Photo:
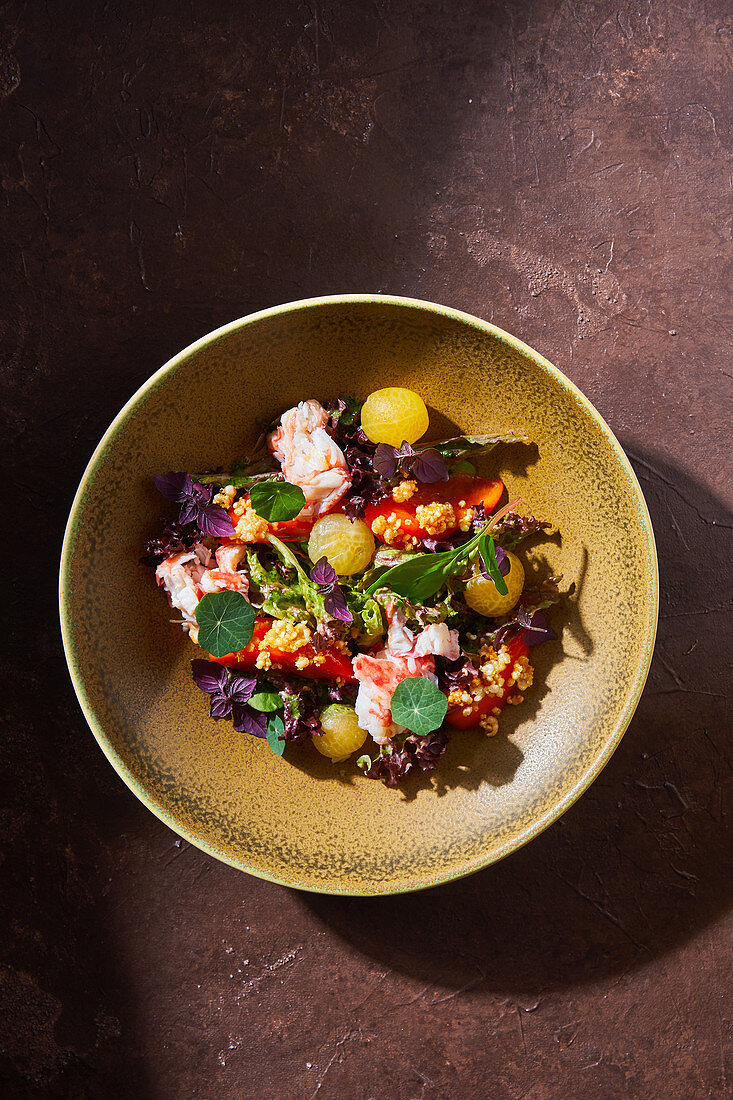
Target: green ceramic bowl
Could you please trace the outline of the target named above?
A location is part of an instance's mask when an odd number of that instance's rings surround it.
[[[73,504],[62,551],[60,601],[63,637],[73,683],[87,720],[107,757],[135,794],[177,833],[212,855],[252,874],[305,890],[362,895],[416,890],[458,878],[504,857],[541,832],[573,803],[606,764],[634,713],[649,668],[657,620],[658,582],[654,538],[641,489],[614,435],[588,401],[555,367],[514,337],[477,318],[431,303],[385,296],[343,295],[287,304],[235,321],[192,344],[151,377],[118,414],[92,457]],[[141,546],[166,510],[150,481],[154,472],[219,466],[246,452],[257,432],[255,417],[267,417],[301,399],[351,393],[364,397],[375,388],[398,384],[421,392],[431,410],[431,433],[517,431],[536,441],[537,448],[515,447],[496,450],[489,464],[531,511],[554,522],[563,535],[534,549],[530,557],[577,585],[563,617],[561,640],[535,649],[536,683],[523,704],[504,713],[497,738],[457,732],[437,774],[397,791],[359,775],[352,761],[334,767],[310,746],[289,748],[280,759],[263,743],[210,720],[206,700],[191,682],[189,660],[197,651],[177,627],[150,571],[139,564]]]

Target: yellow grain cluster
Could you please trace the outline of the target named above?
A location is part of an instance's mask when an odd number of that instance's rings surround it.
[[[234,513],[237,518],[234,535],[234,539],[245,543],[264,542],[269,530],[269,523],[254,512],[248,497],[242,497],[234,503],[233,508]]]
[[[418,505],[416,509],[416,519],[420,526],[424,528],[431,537],[438,537],[456,526],[456,517],[453,507],[449,502],[435,502],[425,505]]]

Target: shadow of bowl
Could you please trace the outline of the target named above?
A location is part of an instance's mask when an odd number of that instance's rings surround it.
[[[550,990],[614,975],[644,964],[692,936],[732,903],[733,883],[729,816],[733,766],[725,684],[730,682],[731,594],[729,580],[733,517],[710,493],[681,471],[647,453],[631,453],[631,459],[644,488],[656,532],[662,582],[660,621],[656,650],[647,685],[629,729],[610,763],[589,790],[553,827],[511,857],[466,879],[419,894],[361,900],[303,894],[301,902],[353,946],[382,964],[438,986],[514,993],[529,999]]]

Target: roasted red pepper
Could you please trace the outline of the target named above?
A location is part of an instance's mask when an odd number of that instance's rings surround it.
[[[262,645],[262,641],[275,620],[267,617],[258,617],[254,626],[253,637],[247,647],[234,653],[211,659],[229,667],[251,670],[255,669],[258,655],[265,649],[270,656],[273,670],[282,671],[312,679],[336,681],[337,677],[347,682],[355,682],[351,658],[337,649],[317,650],[312,644],[307,644],[292,653]],[[304,657],[318,659],[318,663],[310,663],[302,668],[296,667],[296,659]],[[266,675],[267,669],[261,671]]]
[[[494,708],[503,709],[511,695],[516,693],[517,689],[514,682],[509,680],[517,658],[526,657],[530,651],[520,636],[508,644],[507,648],[511,659],[505,670],[501,674],[504,685],[504,690],[500,695],[486,694],[472,705],[468,714],[464,713],[467,707],[463,705],[452,707],[447,711],[446,720],[449,724],[458,729],[469,729],[477,727],[480,723],[481,718],[492,713]]]
[[[431,537],[449,538],[459,530],[459,522],[469,508],[483,502],[488,515],[496,506],[505,487],[500,479],[488,479],[466,474],[452,476],[449,481],[420,486],[410,499],[402,503],[396,503],[391,497],[365,508],[364,519],[378,539],[385,541],[385,520],[389,519],[387,530],[395,530],[400,533],[396,536],[389,536],[390,545],[402,545],[407,538],[414,537],[420,539]],[[418,522],[416,514],[418,506],[424,506],[435,502],[452,504],[456,518],[455,522],[446,526],[439,534],[431,536],[431,532]]]

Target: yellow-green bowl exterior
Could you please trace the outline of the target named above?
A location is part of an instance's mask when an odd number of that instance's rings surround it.
[[[177,833],[216,857],[252,874],[301,889],[361,896],[423,889],[466,875],[509,854],[535,836],[567,809],[606,764],[634,712],[648,672],[656,632],[658,589],[656,553],[650,519],[636,477],[613,434],[587,400],[556,368],[520,341],[484,321],[432,303],[386,296],[344,295],[290,303],[249,316],[211,333],[172,359],[135,394],[109,428],[89,463],[71,510],[62,554],[60,600],[63,637],[72,679],[86,718],[110,762],[138,797]],[[257,433],[256,420],[307,397],[361,396],[387,385],[405,385],[422,394],[431,409],[431,432],[442,434],[440,413],[468,433],[513,430],[538,442],[525,471],[515,457],[503,474],[511,496],[521,496],[525,508],[554,521],[563,538],[539,547],[553,570],[578,586],[578,596],[560,642],[536,649],[537,681],[523,705],[504,713],[500,737],[456,733],[436,781],[410,788],[411,798],[357,773],[353,760],[333,767],[310,746],[289,748],[281,759],[265,743],[234,732],[229,723],[210,720],[206,700],[191,682],[189,660],[197,652],[177,626],[149,570],[139,564],[140,548],[166,510],[150,481],[157,471],[212,468],[245,453]]]

